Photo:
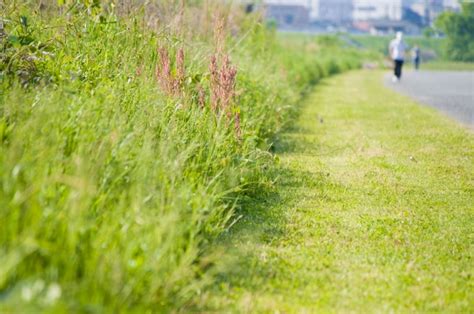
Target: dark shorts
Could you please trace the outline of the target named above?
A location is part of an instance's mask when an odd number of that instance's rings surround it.
[[[402,60],[394,60],[394,75],[399,79],[401,78],[402,72],[402,68],[404,61]]]

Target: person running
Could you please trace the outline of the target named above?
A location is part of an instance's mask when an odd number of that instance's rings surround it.
[[[397,82],[401,79],[402,71],[405,55],[406,45],[403,39],[403,32],[396,32],[396,38],[391,41],[389,46],[389,50],[390,56],[394,63],[394,75],[392,79],[393,82]]]
[[[419,69],[420,61],[420,49],[418,45],[415,45],[412,50],[412,57],[413,65],[416,71],[417,70]]]

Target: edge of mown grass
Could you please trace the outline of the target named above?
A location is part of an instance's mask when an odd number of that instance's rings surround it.
[[[343,85],[343,77],[332,78],[327,90],[319,92],[317,87],[297,128],[285,135],[289,145],[283,145],[280,157],[288,168],[278,186],[285,192],[270,198],[264,209],[227,235],[222,244],[229,259],[222,259],[221,286],[210,292],[204,301],[212,305],[214,310],[236,313],[299,312],[368,312],[391,311],[412,312],[441,311],[466,312],[473,301],[468,297],[473,288],[469,281],[472,272],[468,267],[472,252],[468,231],[472,223],[470,205],[472,198],[471,172],[474,155],[472,133],[434,109],[421,106],[410,99],[383,88],[381,71],[349,73],[350,79]]]

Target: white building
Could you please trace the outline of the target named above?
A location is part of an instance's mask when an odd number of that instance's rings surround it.
[[[316,19],[318,15],[318,6],[319,0],[263,0],[264,4],[269,5],[284,5],[293,6],[297,5],[299,6],[303,6],[309,10],[311,19]]]
[[[338,24],[342,24],[347,23],[352,21],[353,17],[353,0],[319,0],[316,7],[317,9],[317,13],[316,18],[321,21],[326,21]]]
[[[355,21],[378,20],[386,19],[398,21],[402,19],[403,15],[403,0],[354,0],[353,18]]]
[[[359,21],[384,20],[399,21],[403,19],[404,9],[409,8],[421,16],[432,20],[440,13],[446,10],[460,10],[459,0],[262,0],[266,4],[296,6],[300,6],[309,10],[309,16],[312,21],[323,21],[344,22],[350,20]]]

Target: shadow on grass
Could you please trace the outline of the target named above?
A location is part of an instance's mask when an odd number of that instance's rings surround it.
[[[235,214],[243,218],[218,240],[217,249],[222,256],[217,266],[216,287],[239,288],[248,291],[256,291],[264,281],[277,275],[275,268],[268,267],[267,259],[259,249],[265,246],[270,246],[281,241],[286,236],[287,214],[286,210],[297,204],[300,199],[296,193],[290,193],[293,190],[313,184],[313,174],[287,169],[279,169],[279,176],[275,188],[282,193],[272,192],[242,202],[242,208]]]
[[[302,114],[302,110],[294,110],[289,123],[284,127],[282,131],[273,138],[273,144],[271,148],[272,153],[278,154],[293,153],[306,153],[309,151],[313,151],[321,146],[319,144],[315,139],[307,135],[312,133],[312,131],[297,123]],[[309,96],[313,91],[318,89],[321,87],[329,85],[326,80],[319,80],[316,86],[303,93],[302,98],[302,106],[306,106],[305,101],[311,98]],[[324,125],[324,116],[316,113],[310,120],[317,124]]]
[[[223,234],[214,245],[213,252],[215,263],[213,269],[213,284],[204,299],[211,298],[212,302],[204,301],[205,311],[213,311],[217,309],[235,306],[230,295],[237,295],[260,292],[266,287],[271,288],[269,282],[274,278],[280,279],[292,276],[285,267],[285,263],[277,251],[285,242],[285,238],[289,236],[288,229],[290,215],[289,210],[295,209],[304,197],[305,188],[314,188],[318,190],[323,190],[323,186],[329,184],[326,173],[315,173],[287,167],[279,166],[277,170],[278,176],[273,190],[254,195],[245,200],[241,200],[236,216],[241,218],[231,229]],[[317,137],[305,128],[293,122],[275,139],[272,151],[277,154],[300,154],[315,153],[320,147]],[[323,124],[323,118],[315,114],[314,123]],[[297,121],[299,116],[295,115],[293,121]]]
[[[236,214],[242,216],[241,220],[220,238],[216,246],[217,261],[214,271],[214,284],[210,294],[217,297],[217,308],[229,306],[235,306],[229,298],[230,295],[242,296],[248,293],[260,293],[266,289],[276,289],[270,283],[273,279],[280,280],[291,280],[291,271],[287,268],[282,256],[278,253],[278,249],[284,246],[289,235],[288,228],[290,215],[289,210],[294,210],[304,197],[305,188],[311,188],[322,189],[322,186],[328,184],[326,174],[320,173],[314,173],[286,168],[280,168],[275,190],[280,192],[273,192],[249,200],[243,203],[243,208]]]

